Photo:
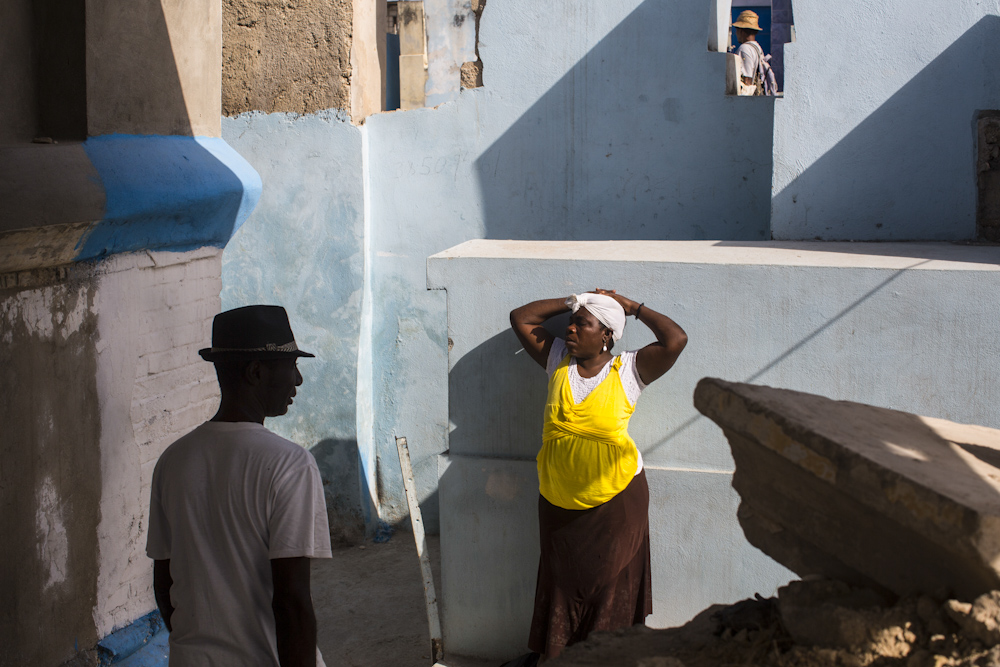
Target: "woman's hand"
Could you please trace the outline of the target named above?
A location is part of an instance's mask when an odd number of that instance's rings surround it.
[[[627,316],[635,316],[640,304],[633,300],[627,298],[621,295],[617,294],[615,290],[598,289],[593,290],[593,293],[608,296],[616,300],[621,305]]]
[[[632,315],[647,326],[655,334],[657,341],[646,346],[638,351],[636,358],[636,368],[644,384],[648,385],[666,373],[674,364],[686,345],[688,339],[683,329],[667,316],[659,313],[646,306],[618,294],[613,290],[595,289],[594,293],[608,296],[615,299],[622,307],[627,315]]]

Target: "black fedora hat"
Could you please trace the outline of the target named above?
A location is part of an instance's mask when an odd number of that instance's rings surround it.
[[[204,360],[212,362],[243,357],[251,357],[261,359],[272,359],[296,357],[314,357],[315,355],[299,350],[295,341],[285,309],[281,306],[267,305],[251,305],[219,313],[213,320],[212,347],[199,350],[199,354]]]

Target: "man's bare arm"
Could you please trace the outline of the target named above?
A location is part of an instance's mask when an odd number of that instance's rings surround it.
[[[171,618],[174,610],[170,601],[170,589],[172,585],[172,578],[170,572],[170,559],[164,560],[154,560],[154,595],[157,605],[168,631],[172,631]]]
[[[316,667],[316,622],[310,589],[310,559],[305,557],[274,559],[270,560],[274,590],[272,602],[272,609],[275,617],[277,645],[280,667]]]

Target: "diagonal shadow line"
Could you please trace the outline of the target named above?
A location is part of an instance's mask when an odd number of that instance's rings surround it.
[[[933,260],[925,259],[909,266],[902,268],[874,287],[843,309],[839,313],[749,377],[742,381],[747,383],[755,381],[810,342],[835,323],[841,319],[875,294],[883,289],[907,272]],[[643,453],[652,452],[671,441],[698,421],[704,417],[699,414],[690,418],[684,422],[664,439]]]

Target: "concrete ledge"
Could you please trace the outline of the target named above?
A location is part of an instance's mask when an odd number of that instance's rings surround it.
[[[449,259],[499,259],[704,264],[900,269],[917,270],[977,270],[1000,271],[1000,246],[979,246],[962,244],[938,243],[767,242],[715,241],[548,241],[472,240],[431,256],[429,260],[428,287],[432,289],[444,287],[440,282],[441,274],[435,261]]]
[[[16,146],[0,149],[0,202],[4,203],[0,220],[0,273],[58,266],[73,262],[95,260],[119,253],[147,249],[185,251],[204,246],[223,247],[253,209],[261,193],[261,179],[245,160],[220,138],[202,137],[110,135],[91,138],[81,144]]]

